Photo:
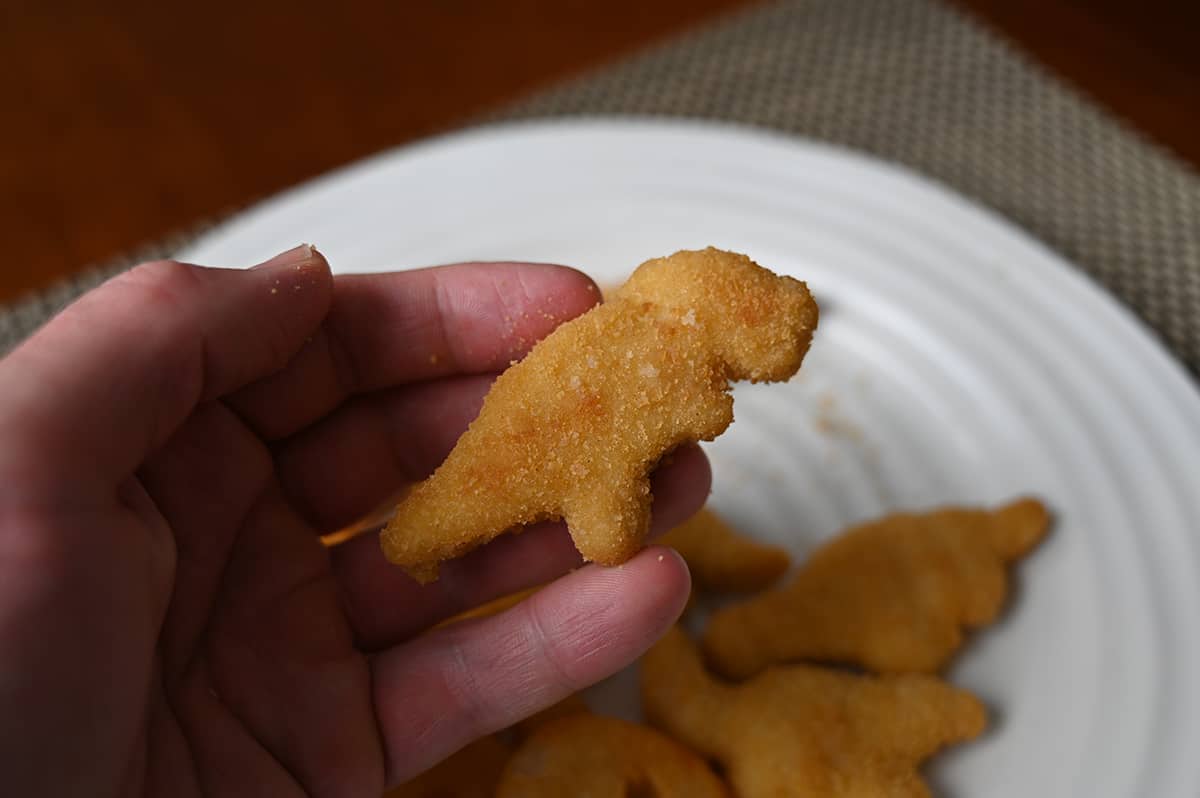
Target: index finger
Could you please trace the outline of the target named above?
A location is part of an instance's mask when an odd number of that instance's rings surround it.
[[[230,403],[264,439],[284,438],[323,417],[350,396],[397,385],[451,375],[490,373],[502,370],[562,322],[583,313],[601,298],[594,283],[579,271],[562,266],[524,263],[469,263],[392,273],[335,277],[333,305],[323,325],[284,370],[231,396]]]
[[[687,600],[691,580],[682,558],[672,550],[652,546],[617,569],[588,565],[558,580],[512,608],[494,616],[451,625],[370,656],[372,694],[385,749],[388,780],[395,784],[425,769],[472,740],[515,723],[622,669],[647,650],[678,618]]]

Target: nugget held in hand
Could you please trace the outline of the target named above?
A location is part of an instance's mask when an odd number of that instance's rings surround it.
[[[546,723],[521,745],[508,761],[496,792],[497,798],[573,798],[584,795],[596,798],[627,798],[640,795],[651,795],[657,798],[727,798],[728,790],[702,758],[675,741],[650,728],[615,718],[589,714],[576,714]]]
[[[1050,518],[1043,504],[1027,498],[992,511],[951,507],[924,514],[901,513],[849,529],[815,550],[788,584],[714,613],[703,637],[703,648],[712,667],[729,678],[744,679],[772,663],[811,660],[852,664],[877,672],[938,672],[962,643],[964,628],[979,627],[996,619],[1007,593],[1006,565],[1027,553],[1046,535]]]
[[[697,648],[676,626],[643,658],[641,666],[643,703],[648,719],[677,739],[719,762],[739,798],[776,798],[780,796],[810,796],[824,798],[902,798],[930,795],[918,771],[921,762],[947,745],[975,738],[987,723],[983,706],[974,696],[927,675],[864,676],[810,665],[777,666],[742,684],[720,683],[705,670]]]
[[[648,531],[651,499],[648,475],[663,455],[685,443],[715,438],[732,422],[731,380],[780,381],[796,373],[817,323],[818,309],[803,282],[771,273],[744,256],[710,249],[684,252],[643,263],[610,300],[558,328],[495,381],[477,417],[436,472],[406,495],[381,537],[385,555],[421,581],[436,579],[438,562],[459,556],[510,529],[542,520],[564,519],[584,559],[613,566],[638,552]]]
[[[676,549],[687,563],[696,587],[705,591],[721,593],[750,593],[768,587],[786,572],[790,565],[790,557],[784,549],[761,543],[740,533],[707,507],[702,509],[687,522],[667,532],[658,542]]]

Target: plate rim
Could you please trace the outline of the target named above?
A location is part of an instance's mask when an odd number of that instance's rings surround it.
[[[419,158],[460,147],[492,143],[497,139],[543,134],[580,136],[648,134],[699,137],[728,137],[745,142],[792,148],[809,156],[827,156],[857,168],[900,181],[911,189],[954,205],[984,222],[998,227],[1054,269],[1057,278],[1065,279],[1113,315],[1154,354],[1156,367],[1188,396],[1200,403],[1200,380],[1168,347],[1156,330],[1088,271],[996,209],[936,178],[908,166],[849,146],[746,123],[689,116],[660,116],[636,114],[596,115],[589,114],[486,122],[437,134],[383,150],[335,168],[251,204],[181,247],[174,255],[187,260],[192,254],[282,208],[373,172],[382,165]]]

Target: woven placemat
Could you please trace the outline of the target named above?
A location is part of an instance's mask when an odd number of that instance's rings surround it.
[[[552,116],[614,114],[682,116],[739,122],[836,143],[907,165],[1002,213],[1064,255],[1131,307],[1195,374],[1200,374],[1200,177],[1041,70],[1009,46],[957,12],[932,0],[791,0],[743,12],[504,109],[488,121]],[[125,264],[115,263],[0,314],[0,348],[20,339],[74,295]],[[158,248],[164,254],[179,246],[178,239]]]

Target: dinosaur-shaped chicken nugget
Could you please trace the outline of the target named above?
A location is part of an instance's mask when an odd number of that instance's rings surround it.
[[[513,753],[502,775],[496,798],[575,798],[580,795],[595,798],[627,798],[644,795],[659,798],[728,798],[728,791],[704,760],[678,743],[647,727],[615,718],[589,714],[577,714],[546,723]]]
[[[790,558],[786,550],[759,542],[740,533],[709,509],[703,508],[690,519],[668,532],[658,542],[676,549],[688,564],[695,585],[701,590],[722,593],[748,593],[763,589],[779,579],[790,566]]]
[[[709,249],[683,252],[643,263],[609,301],[560,326],[496,380],[477,417],[438,470],[405,497],[381,537],[385,555],[421,581],[436,579],[438,562],[460,555],[510,529],[541,520],[564,519],[583,558],[609,566],[626,561],[641,547],[648,529],[651,498],[648,474],[662,456],[685,442],[713,439],[732,422],[731,380],[778,381],[796,373],[817,322],[818,309],[803,282],[773,274],[742,255]]]
[[[676,626],[641,660],[643,701],[648,718],[680,741],[718,761],[739,798],[778,798],[782,796],[833,798],[915,798],[930,794],[917,769],[922,761],[947,745],[976,737],[985,728],[985,709],[975,697],[928,675],[864,676],[809,665],[777,666],[742,684],[722,684],[706,672],[693,642]]]
[[[816,549],[788,584],[714,613],[702,641],[706,656],[717,671],[734,680],[750,676],[772,663],[799,660],[815,660],[852,664],[878,672],[938,672],[963,641],[963,629],[985,625],[998,615],[1007,593],[1006,565],[1028,552],[1045,536],[1050,518],[1043,504],[1027,498],[992,511],[952,507],[924,514],[900,513],[850,529]]]

